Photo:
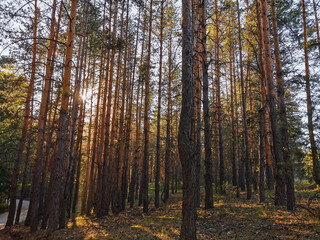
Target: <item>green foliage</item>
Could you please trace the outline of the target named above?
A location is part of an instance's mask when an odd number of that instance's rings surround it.
[[[10,178],[17,149],[21,126],[24,109],[23,108],[25,100],[25,95],[27,88],[27,83],[23,77],[17,77],[11,71],[11,65],[8,65],[8,61],[2,61],[0,72],[0,147],[0,198],[2,202],[8,195],[10,183]]]

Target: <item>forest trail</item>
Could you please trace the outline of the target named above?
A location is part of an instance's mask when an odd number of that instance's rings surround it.
[[[202,205],[198,212],[197,231],[198,235],[198,239],[320,239],[320,222],[310,218],[305,211],[299,208],[295,213],[290,213],[286,211],[284,207],[275,208],[271,202],[273,201],[271,195],[264,204],[257,204],[257,197],[254,193],[254,199],[249,201],[245,199],[245,193],[243,192],[240,199],[236,199],[234,194],[230,192],[227,196],[214,195],[214,208],[209,210],[205,210]],[[167,206],[162,205],[156,210],[152,205],[149,214],[142,214],[142,207],[136,207],[125,211],[116,216],[108,216],[101,219],[94,218],[80,217],[76,217],[76,226],[72,227],[73,223],[69,222],[69,228],[57,231],[51,235],[47,236],[45,231],[40,230],[33,234],[29,233],[29,229],[22,226],[13,228],[10,233],[12,239],[17,239],[22,236],[26,239],[70,239],[74,240],[83,239],[179,239],[181,219],[181,200],[182,194],[179,192],[176,194],[171,195]],[[298,204],[305,204],[307,198],[316,190],[309,190],[307,191],[297,191],[297,200]]]
[[[23,222],[26,218],[29,205],[29,201],[28,200],[24,200],[22,206],[20,220],[20,222]],[[8,214],[8,212],[6,212],[1,214],[0,215],[0,230],[4,228],[7,220]],[[19,200],[16,200],[16,207],[18,206],[19,202]]]

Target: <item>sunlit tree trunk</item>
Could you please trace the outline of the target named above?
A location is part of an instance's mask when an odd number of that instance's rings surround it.
[[[277,120],[276,100],[275,98],[273,78],[272,67],[272,63],[270,43],[269,29],[267,11],[267,4],[266,0],[260,0],[261,9],[262,25],[263,54],[264,66],[265,76],[266,82],[267,98],[267,102],[269,106],[269,113],[271,124],[273,142],[275,158],[276,169],[275,176],[275,183],[276,187],[275,192],[275,205],[285,205],[285,174],[283,166],[283,158],[282,145],[279,128],[278,129]]]
[[[66,47],[65,69],[63,77],[62,88],[62,96],[59,121],[57,141],[55,150],[55,154],[51,177],[50,182],[49,191],[51,194],[50,200],[51,199],[49,207],[50,209],[49,220],[49,231],[54,231],[58,228],[59,212],[60,189],[62,173],[62,168],[64,157],[65,148],[68,112],[68,104],[70,92],[70,83],[72,64],[72,59],[74,43],[75,29],[76,18],[77,0],[72,0],[71,4],[70,17],[70,24],[68,30],[68,37]]]
[[[47,133],[45,143],[46,141],[46,150],[44,154],[44,165],[42,169],[42,173],[40,186],[39,201],[39,217],[43,216],[42,217],[41,229],[46,229],[48,219],[49,209],[44,207],[44,204],[47,203],[47,199],[49,199],[48,186],[48,169],[51,165],[50,156],[50,151],[52,144],[52,137],[54,129],[52,127],[55,122],[56,115],[57,109],[57,105],[59,101],[61,93],[59,85],[57,95],[56,104],[53,117],[51,129]],[[58,20],[56,28],[55,33],[52,49],[52,56],[50,60],[51,61],[50,68],[50,73],[46,79],[50,79],[50,84],[48,92],[50,92],[52,88],[53,82],[52,80],[57,47],[57,42],[59,35],[60,29],[60,25],[62,14],[63,5],[61,2],[60,6]],[[51,119],[51,115],[53,107],[52,99],[50,101],[50,103],[48,98],[47,106],[51,103],[51,108],[48,120]],[[29,225],[31,220],[27,217],[24,225]],[[46,90],[46,84],[44,88]],[[28,206],[31,207],[31,204]],[[49,99],[49,94],[48,97]]]
[[[85,163],[86,169],[84,179],[84,184],[82,190],[81,210],[82,215],[86,214],[87,198],[88,190],[90,182],[89,183],[90,177],[90,167],[91,151],[91,147],[90,149],[91,143],[92,126],[93,110],[93,94],[91,95],[90,104],[90,118],[88,127],[87,154],[86,152],[87,158],[86,165]],[[92,89],[94,85],[95,67],[95,58],[93,61],[93,70],[91,75],[92,87]],[[88,72],[88,76],[90,71],[89,65],[90,67],[90,59],[89,57]]]
[[[40,193],[40,184],[42,168],[42,164],[44,156],[43,149],[47,116],[48,108],[48,104],[50,97],[51,84],[51,80],[53,69],[53,64],[52,58],[54,46],[54,29],[55,19],[56,1],[54,1],[52,7],[50,35],[49,34],[50,43],[48,51],[45,74],[45,83],[43,91],[41,100],[38,127],[36,153],[33,173],[32,189],[30,203],[30,211],[31,231],[37,230],[39,214],[38,208],[39,202],[41,198]]]
[[[80,185],[81,163],[82,157],[83,132],[84,132],[85,121],[86,113],[85,115],[86,109],[86,104],[87,100],[86,98],[89,86],[89,78],[86,74],[86,70],[85,66],[87,65],[87,55],[88,53],[87,42],[86,40],[84,45],[85,47],[83,50],[85,49],[84,58],[84,65],[82,61],[81,62],[81,67],[79,68],[83,69],[83,79],[84,79],[82,91],[82,97],[80,105],[79,125],[79,129],[77,135],[77,139],[75,152],[75,156],[77,168],[76,173],[76,179],[74,195],[72,201],[72,216],[75,217],[76,207],[78,200],[79,191]],[[86,175],[86,170],[82,172]]]
[[[64,187],[63,194],[63,204],[61,204],[60,217],[59,224],[59,228],[66,228],[66,209],[68,213],[68,217],[70,217],[71,204],[71,199],[73,190],[76,160],[75,156],[76,154],[76,133],[78,125],[78,117],[79,107],[81,100],[80,93],[82,78],[82,69],[86,44],[87,11],[85,6],[84,13],[84,17],[81,23],[80,30],[81,28],[81,34],[78,51],[76,72],[73,99],[70,122],[69,127],[69,133],[67,159],[67,170],[65,178],[63,182]]]

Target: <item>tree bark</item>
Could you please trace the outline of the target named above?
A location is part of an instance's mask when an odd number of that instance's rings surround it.
[[[206,0],[202,0],[200,6],[200,21],[201,53],[202,69],[203,91],[203,108],[204,130],[205,138],[204,142],[205,148],[205,158],[204,162],[205,168],[205,172],[204,176],[205,180],[205,208],[208,209],[213,208],[213,187],[212,185],[213,181],[212,170],[213,172],[212,165],[212,148],[211,144],[212,142],[210,120],[209,102],[208,89],[208,72],[207,53],[206,44],[207,46],[206,31],[206,14],[207,2]]]
[[[309,60],[307,43],[308,45],[307,34],[306,13],[304,0],[301,0],[302,7],[303,29],[304,43],[305,65],[305,77],[306,85],[307,105],[308,127],[311,150],[313,162],[313,177],[316,183],[320,185],[320,170],[319,161],[317,153],[317,148],[314,135],[313,118],[313,110],[311,98],[310,81]]]
[[[260,0],[261,9],[262,25],[263,54],[264,66],[267,94],[267,102],[269,106],[269,113],[271,124],[273,142],[275,158],[276,169],[275,176],[275,183],[276,187],[275,192],[275,205],[284,205],[286,200],[285,197],[285,174],[283,166],[283,159],[282,144],[281,140],[280,133],[277,123],[277,114],[273,80],[272,65],[269,30],[267,11],[267,4],[266,0]]]
[[[162,0],[161,3],[161,7],[160,28],[160,49],[159,70],[159,78],[158,95],[157,126],[157,130],[156,151],[156,159],[155,180],[155,207],[159,207],[159,193],[160,189],[159,185],[160,177],[160,137],[160,130],[161,124],[160,126],[161,118],[161,94],[162,74],[162,59],[163,41],[164,15],[164,0]]]
[[[35,4],[35,11],[33,27],[33,36],[32,59],[32,67],[30,81],[28,88],[27,95],[26,99],[25,112],[23,123],[22,131],[17,154],[17,158],[15,159],[13,173],[11,179],[11,184],[9,196],[10,200],[9,212],[6,224],[6,227],[9,227],[13,225],[15,215],[16,207],[16,197],[18,185],[18,180],[20,164],[25,144],[27,133],[27,131],[30,119],[30,105],[34,92],[35,73],[36,69],[36,61],[37,39],[38,13],[37,0],[33,3]]]
[[[136,101],[136,131],[135,135],[134,148],[133,161],[131,179],[129,189],[129,197],[128,201],[130,202],[130,208],[132,208],[134,203],[135,197],[134,192],[138,182],[138,175],[139,167],[138,156],[140,149],[140,133],[141,113],[139,101],[140,99],[140,91],[141,83],[142,69],[140,68],[139,72],[138,85]],[[140,58],[142,62],[143,60],[144,51],[145,33],[146,25],[146,21],[145,20],[143,26],[141,52]],[[136,45],[138,44],[138,34],[137,32]],[[142,101],[142,93],[141,95],[141,103]],[[140,8],[139,12],[139,14],[141,10]],[[136,58],[135,56],[135,60],[136,62]],[[137,51],[137,46],[136,49]]]
[[[191,0],[182,0],[182,106],[180,118],[178,140],[179,155],[182,167],[183,187],[182,218],[182,222],[180,236],[181,239],[196,239],[196,207],[194,198],[195,196],[195,187],[196,182],[195,175],[195,142],[193,138],[192,120],[194,117],[194,94],[192,66],[193,66],[192,60],[193,56],[192,43],[192,36],[191,13],[192,7]]]
[[[148,42],[147,65],[146,73],[145,90],[145,97],[144,112],[145,110],[144,117],[144,150],[141,177],[142,177],[141,186],[142,190],[143,208],[143,212],[148,212],[148,206],[149,202],[148,197],[148,175],[149,153],[149,121],[150,99],[150,67],[151,49],[151,45],[152,23],[152,12],[153,0],[150,0],[150,7],[149,12],[150,10],[149,21],[149,33]]]
[[[250,155],[249,151],[249,147],[248,132],[247,127],[246,98],[244,88],[243,64],[242,61],[242,41],[241,32],[240,17],[239,0],[237,0],[237,4],[238,24],[238,38],[239,44],[240,66],[240,76],[241,86],[242,106],[243,124],[244,136],[244,140],[243,138],[245,149],[245,175],[246,179],[247,195],[247,199],[251,199],[252,195],[252,171]]]
[[[63,77],[62,96],[59,121],[57,141],[55,150],[55,154],[53,166],[52,173],[50,181],[49,191],[51,194],[51,199],[49,207],[50,208],[49,221],[49,231],[54,231],[58,228],[59,212],[60,188],[61,183],[62,171],[62,167],[64,158],[65,142],[67,126],[68,110],[68,104],[70,92],[70,83],[72,64],[72,59],[74,43],[75,29],[76,20],[77,0],[72,0],[71,4],[70,17],[70,24],[68,30],[68,34],[65,62],[65,69]]]
[[[169,197],[169,193],[170,175],[170,170],[171,166],[170,162],[171,152],[171,134],[170,130],[171,120],[170,116],[171,100],[171,90],[172,74],[171,76],[172,68],[172,42],[171,38],[169,38],[169,42],[168,61],[169,61],[168,66],[168,89],[167,114],[166,137],[166,141],[165,162],[165,170],[164,191],[164,195],[163,202],[166,203]]]
[[[282,145],[283,156],[283,160],[285,165],[287,192],[287,210],[293,211],[295,207],[294,179],[293,165],[290,154],[289,143],[288,128],[287,113],[285,99],[285,91],[284,87],[283,74],[281,62],[279,41],[276,10],[275,0],[271,0],[271,11],[272,17],[273,35],[275,58],[276,76],[279,114],[280,122],[280,130]]]

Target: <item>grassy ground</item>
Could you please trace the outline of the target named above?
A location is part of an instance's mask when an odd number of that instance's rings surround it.
[[[272,194],[268,192],[267,202],[262,204],[258,204],[256,193],[253,199],[249,201],[245,199],[245,192],[241,193],[241,198],[237,199],[233,191],[229,190],[227,195],[223,196],[219,195],[214,195],[214,208],[209,210],[205,210],[202,205],[198,212],[197,231],[198,235],[198,239],[320,239],[320,221],[309,214],[305,209],[299,208],[293,213],[289,213],[282,207],[274,207],[272,203],[273,201]],[[157,210],[151,206],[148,214],[143,214],[141,207],[135,207],[124,212],[116,216],[108,216],[101,219],[84,217],[80,216],[76,218],[76,223],[69,223],[68,229],[60,230],[49,235],[44,231],[39,231],[31,234],[28,229],[22,226],[14,227],[4,235],[0,235],[0,239],[20,239],[72,239],[76,240],[81,239],[179,239],[181,218],[181,200],[182,194],[180,190],[177,194],[170,195],[170,201],[165,205],[162,204]],[[298,204],[305,206],[308,198],[320,189],[308,189],[306,185],[301,186],[297,186],[296,198]],[[313,207],[320,207],[319,201]]]

